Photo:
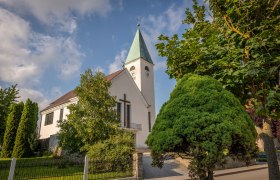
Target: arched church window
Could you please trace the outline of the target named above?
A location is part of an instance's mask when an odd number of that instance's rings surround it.
[[[131,71],[135,70],[135,66],[131,66],[130,68],[130,72]]]
[[[148,66],[145,66],[145,70],[148,71],[149,71],[149,70]]]

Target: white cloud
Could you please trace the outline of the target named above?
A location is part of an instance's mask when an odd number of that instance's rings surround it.
[[[167,25],[166,21],[165,20],[166,17],[164,15],[156,16],[150,15],[146,18],[143,18],[143,29],[142,33],[144,37],[145,41],[146,44],[149,50],[149,52],[154,62],[155,66],[155,70],[162,69],[166,67],[165,62],[163,61],[159,61],[158,57],[158,53],[155,47],[155,45],[158,41],[157,39],[160,34],[166,29]]]
[[[177,8],[173,5],[172,5],[164,12],[162,14],[157,16],[153,15],[147,15],[149,16],[143,18],[142,24],[141,27],[143,27],[142,33],[144,37],[145,41],[155,65],[155,70],[161,69],[165,69],[166,67],[166,62],[161,60],[159,60],[158,51],[157,51],[155,46],[159,41],[158,42],[158,37],[162,34],[172,34],[177,33],[182,24],[182,19],[183,21],[184,17],[185,6],[181,6]]]
[[[55,65],[59,77],[63,79],[70,78],[74,75],[79,72],[81,65],[81,60],[84,55],[80,51],[78,46],[71,37],[54,37],[33,32],[30,27],[28,22],[6,10],[0,8],[0,37],[1,41],[0,48],[0,80],[7,82],[20,83],[24,83],[28,81],[32,83],[37,82],[47,68]]]
[[[105,71],[103,70],[105,69],[99,66],[98,65],[95,69],[94,67],[94,72],[100,72],[104,73]]]
[[[67,33],[71,34],[75,32],[77,28],[77,24],[76,20],[72,18],[72,19],[70,18],[68,19],[59,21],[58,20],[56,24],[59,30],[63,32],[69,32]]]
[[[39,108],[41,111],[41,109],[46,107],[50,102],[47,98],[45,98],[44,94],[37,90],[25,88],[20,88],[19,95],[20,96],[19,101],[23,101],[25,102],[28,98],[35,102],[39,102]]]
[[[119,70],[122,69],[122,66],[124,62],[126,57],[127,57],[127,50],[121,50],[115,57],[115,59],[113,63],[109,65],[109,72],[110,74]]]
[[[145,35],[150,35],[148,36],[152,38],[150,39],[152,43],[157,42],[157,38],[163,31],[167,26],[168,25],[166,21],[166,16],[164,15],[155,16],[153,15],[149,15],[148,17],[144,17],[143,19],[143,23],[144,31],[148,33]]]
[[[56,56],[60,58],[60,62],[57,63],[58,71],[60,71],[59,77],[62,79],[69,79],[74,76],[78,75],[80,73],[80,69],[82,65],[81,58],[82,60],[85,55],[82,53],[81,53],[78,46],[72,38],[69,38],[65,39],[61,38],[57,43],[58,43],[58,48],[55,55]]]
[[[175,8],[173,4],[166,12],[167,17],[169,22],[168,29],[170,32],[175,33],[176,33],[182,24],[182,20],[184,19],[185,11],[185,7],[183,6],[181,6],[176,9]]]
[[[55,97],[59,97],[63,95],[63,94],[60,87],[54,86],[56,87],[52,87],[51,92],[52,96]]]
[[[42,76],[50,71],[55,73],[56,76],[61,79],[69,79],[79,75],[84,55],[80,50],[79,46],[75,42],[75,41],[71,36],[69,37],[51,36],[34,32],[31,28],[29,22],[14,14],[7,10],[0,8],[0,37],[1,41],[0,46],[0,81],[10,84],[19,84],[19,89],[23,98],[30,96],[37,100],[40,104],[40,108],[48,102],[40,92],[35,87],[42,81]]]
[[[85,0],[81,1],[75,0],[28,0],[0,0],[0,3],[4,4],[11,7],[16,8],[19,12],[26,13],[30,13],[34,15],[38,19],[45,24],[52,25],[57,27],[61,30],[67,32],[72,33],[76,27],[76,23],[73,19],[73,14],[84,16],[85,15],[95,14],[99,15],[104,16],[113,9],[112,8],[109,0]]]
[[[38,73],[36,71],[36,65],[30,61],[28,61],[28,57],[31,53],[27,46],[31,36],[29,24],[24,20],[18,17],[6,10],[0,8],[0,37],[1,41],[0,46],[0,80],[8,82],[15,82],[17,83],[22,80],[26,80],[26,76],[27,77],[33,76]]]

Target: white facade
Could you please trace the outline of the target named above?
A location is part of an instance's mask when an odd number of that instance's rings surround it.
[[[50,136],[58,133],[59,129],[57,126],[58,125],[58,121],[60,117],[60,110],[63,109],[63,119],[67,119],[67,116],[70,112],[67,106],[73,103],[77,102],[77,98],[74,99],[67,103],[54,107],[41,112],[41,121],[39,135],[40,133],[40,139],[45,139],[50,137]],[[53,112],[54,114],[53,119],[53,123],[46,125],[46,115]]]

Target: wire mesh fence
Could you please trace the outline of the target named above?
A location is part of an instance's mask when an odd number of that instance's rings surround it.
[[[121,160],[111,160],[101,161],[97,161],[93,159],[89,159],[88,168],[88,178],[89,180],[96,179],[110,179],[114,178],[115,179],[117,178],[128,177],[132,176],[133,162],[132,156],[131,158],[124,159],[120,161]]]
[[[83,179],[85,161],[82,159],[79,160],[75,159],[75,160],[67,158],[27,158],[25,159],[17,159],[16,162],[14,177],[14,180],[40,179],[45,180],[76,180]],[[115,179],[124,177],[128,177],[132,176],[133,158],[129,159],[126,159],[122,161],[117,160],[107,161],[97,161],[90,159],[88,163],[88,179],[92,180],[95,179]],[[0,160],[0,180],[8,179],[9,175],[10,167],[11,163],[11,159]]]
[[[8,179],[11,162],[11,159],[2,159],[0,162],[0,180],[4,180]]]
[[[81,179],[83,176],[83,172],[84,162],[74,161],[64,158],[29,158],[27,159],[18,159],[16,162],[14,177],[15,180],[36,179]],[[8,169],[5,163],[5,165],[4,175],[3,179],[8,179],[4,177],[8,177],[9,173],[9,166]]]

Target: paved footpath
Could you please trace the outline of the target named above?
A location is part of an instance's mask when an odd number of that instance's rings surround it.
[[[144,179],[163,180],[189,180],[190,178],[188,175],[188,169],[174,160],[167,160],[164,165],[162,169],[150,166],[152,160],[149,154],[144,154],[143,158],[144,174]],[[268,173],[267,164],[259,164],[261,165],[256,165],[247,167],[235,168],[222,170],[218,170],[214,172],[214,176],[215,180],[268,180]]]
[[[171,179],[179,179],[188,177],[188,169],[184,166],[178,163],[177,161],[173,160],[169,160],[165,161],[164,165],[162,169],[155,167],[151,167],[152,159],[149,154],[143,154],[143,159],[144,175],[144,179],[159,179],[157,178],[164,179],[168,178]]]

